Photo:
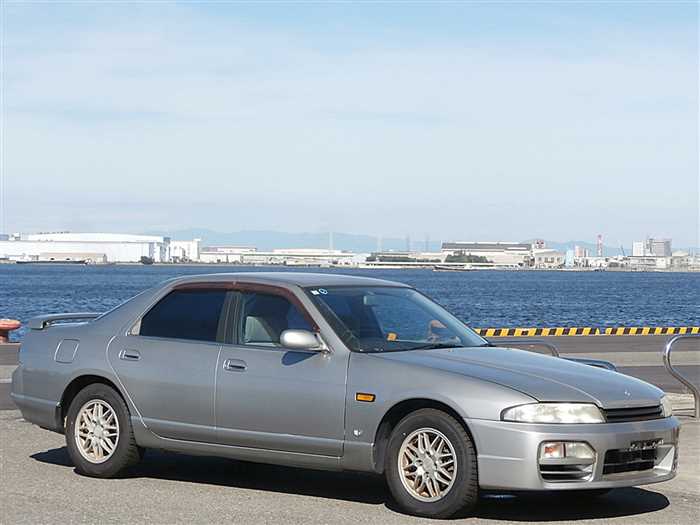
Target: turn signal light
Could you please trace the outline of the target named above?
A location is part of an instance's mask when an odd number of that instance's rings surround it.
[[[356,392],[356,401],[367,402],[372,402],[376,399],[374,394],[366,393],[362,393],[358,392],[357,394]]]
[[[541,459],[557,459],[565,457],[565,444],[561,442],[556,442],[552,443],[543,443],[541,453],[540,455]]]

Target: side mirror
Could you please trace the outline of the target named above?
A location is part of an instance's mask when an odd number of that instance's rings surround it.
[[[281,347],[297,350],[323,351],[326,348],[315,334],[306,330],[289,329],[282,332],[280,339]]]

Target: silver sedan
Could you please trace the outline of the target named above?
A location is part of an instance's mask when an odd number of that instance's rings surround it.
[[[403,284],[373,279],[305,273],[243,273],[178,278],[144,292],[106,314],[70,313],[34,318],[19,351],[20,365],[13,375],[12,396],[26,420],[65,435],[68,450],[79,474],[113,477],[138,461],[147,447],[311,468],[383,473],[400,508],[411,514],[445,518],[476,505],[479,489],[547,491],[591,497],[614,488],[665,481],[676,475],[679,426],[661,389],[612,371],[552,357],[492,345],[424,295]]]

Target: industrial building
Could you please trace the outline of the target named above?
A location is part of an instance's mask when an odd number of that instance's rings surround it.
[[[302,248],[296,249],[274,249],[270,251],[257,251],[242,255],[241,262],[248,264],[263,264],[297,266],[333,266],[345,264],[349,264],[355,256],[355,253],[340,250],[328,249]]]
[[[201,239],[197,238],[189,241],[170,241],[170,249],[169,260],[173,262],[186,262],[199,261],[201,253],[200,249]]]
[[[633,243],[633,250],[632,257],[672,257],[672,239],[662,239],[648,238],[643,241],[638,241]]]
[[[363,260],[359,261],[360,266],[364,268],[386,268],[423,267],[434,267],[435,265],[444,263],[447,254],[440,252],[422,252],[400,251],[378,251],[365,256]]]
[[[253,254],[258,251],[255,247],[245,246],[204,246],[200,251],[198,261],[205,263],[238,264],[243,263],[243,259],[246,254]]]
[[[540,269],[555,269],[564,267],[566,260],[566,254],[554,249],[541,248],[539,249],[533,249],[532,254],[532,261],[531,266]]]
[[[448,255],[480,256],[485,258],[490,262],[498,266],[527,267],[531,265],[533,252],[533,245],[529,243],[509,242],[474,242],[459,241],[455,242],[443,242],[441,250],[443,254]]]
[[[139,262],[142,257],[147,257],[156,262],[167,262],[171,260],[170,247],[171,242],[168,237],[158,236],[109,233],[77,233],[61,232],[57,233],[17,234],[8,236],[7,240],[0,240],[0,258],[24,262],[56,262],[60,260],[71,262],[82,260],[89,263],[124,262]]]
[[[671,252],[671,239],[649,239],[634,243],[632,256],[626,256],[623,250],[620,256],[591,256],[587,249],[577,246],[565,253],[546,247],[544,241],[523,242],[471,242],[467,241],[443,242],[440,252],[380,251],[369,254],[357,254],[343,250],[315,248],[296,248],[261,250],[253,246],[201,246],[201,239],[173,240],[166,236],[111,233],[84,233],[55,232],[47,233],[0,235],[0,261],[26,263],[39,262],[73,264],[78,263],[99,264],[143,262],[144,258],[156,263],[197,263],[253,265],[320,266],[349,266],[363,268],[397,268],[476,269],[480,268],[505,269],[531,268],[536,269],[610,269],[640,271],[700,271],[700,256],[681,251]]]

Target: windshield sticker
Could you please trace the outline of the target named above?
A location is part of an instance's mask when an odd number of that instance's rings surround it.
[[[310,290],[310,293],[314,295],[319,295],[319,292],[316,290]]]
[[[319,288],[318,291],[320,294],[324,295],[328,294],[328,292],[327,290],[323,288]]]

